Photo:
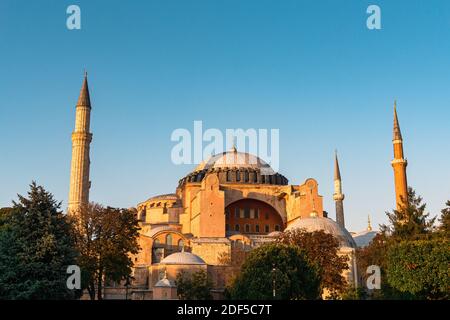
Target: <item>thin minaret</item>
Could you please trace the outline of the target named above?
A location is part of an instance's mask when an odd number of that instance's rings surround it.
[[[89,195],[90,183],[89,176],[90,158],[89,156],[90,144],[92,140],[92,133],[90,133],[90,119],[91,105],[87,78],[87,74],[85,71],[84,79],[76,107],[75,126],[74,132],[72,134],[72,157],[71,164],[70,187],[68,206],[68,213],[74,213],[89,202]]]
[[[335,202],[336,212],[336,221],[341,227],[345,228],[344,211],[343,205],[343,201],[345,197],[343,193],[342,192],[342,183],[340,171],[337,154],[337,150],[335,153],[335,160],[334,183],[334,191],[333,198]]]
[[[394,103],[394,115],[393,136],[393,140],[394,158],[391,163],[394,171],[395,188],[396,198],[396,204],[397,210],[400,210],[403,206],[407,205],[408,200],[407,193],[407,177],[406,173],[407,161],[404,157],[403,148],[403,141],[399,123],[396,108],[396,100]]]

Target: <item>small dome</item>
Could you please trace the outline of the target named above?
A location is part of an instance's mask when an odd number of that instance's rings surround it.
[[[170,280],[165,277],[164,278],[158,281],[154,286],[155,287],[176,287],[175,283],[174,282]]]
[[[277,237],[281,235],[283,233],[280,231],[272,231],[274,232],[269,232],[271,233],[267,234],[267,236],[272,237]]]
[[[320,231],[321,230],[328,234],[332,234],[339,242],[341,247],[348,247],[355,248],[356,245],[350,233],[346,229],[341,227],[334,221],[328,218],[320,217],[312,217],[308,218],[300,218],[295,221],[286,228],[285,231],[289,231],[295,229],[304,229],[308,232]]]
[[[177,252],[172,254],[171,254],[163,259],[160,263],[162,264],[171,265],[206,265],[205,261],[198,256],[194,254],[187,252]]]

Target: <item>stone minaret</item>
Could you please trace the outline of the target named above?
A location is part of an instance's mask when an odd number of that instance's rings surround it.
[[[84,79],[76,107],[75,128],[72,134],[72,156],[71,165],[70,188],[68,206],[68,213],[75,212],[83,205],[89,204],[89,193],[90,185],[89,176],[90,158],[89,156],[90,144],[92,140],[92,135],[90,132],[90,118],[91,106],[87,78],[87,73],[85,73]]]
[[[345,197],[343,193],[342,192],[342,184],[339,166],[337,155],[337,151],[335,154],[335,161],[334,184],[334,191],[333,198],[335,202],[336,210],[336,221],[341,227],[345,228],[344,213],[343,205],[343,201]]]
[[[398,211],[402,206],[407,205],[408,198],[407,197],[407,177],[406,173],[407,161],[404,157],[403,148],[403,142],[399,124],[397,115],[396,106],[396,102],[394,102],[394,115],[393,136],[393,140],[394,158],[391,163],[394,171],[395,186],[396,200],[396,206]]]

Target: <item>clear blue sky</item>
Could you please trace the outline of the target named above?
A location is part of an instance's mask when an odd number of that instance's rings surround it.
[[[74,110],[85,67],[89,72],[92,105],[91,200],[113,206],[130,207],[156,194],[174,192],[179,179],[194,167],[186,165],[174,166],[170,158],[172,131],[177,128],[193,129],[193,120],[202,120],[206,128],[280,128],[280,171],[295,185],[310,177],[317,178],[326,209],[334,219],[333,186],[333,152],[338,148],[346,200],[344,204],[348,230],[360,230],[366,227],[367,214],[371,214],[375,225],[386,222],[385,211],[394,207],[393,173],[390,163],[392,156],[392,103],[397,98],[399,117],[405,142],[409,183],[424,197],[432,214],[437,215],[450,195],[450,1],[287,1],[243,0],[119,1],[35,1],[1,0],[0,6],[0,206],[8,206],[18,193],[26,193],[30,181],[36,180],[67,205]],[[74,3],[81,7],[82,29],[71,31],[66,28],[66,7]],[[368,4],[378,4],[382,11],[382,30],[369,31],[366,26]]]

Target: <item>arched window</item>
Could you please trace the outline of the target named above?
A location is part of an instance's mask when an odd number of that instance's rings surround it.
[[[236,181],[240,181],[240,172],[238,169],[236,172]]]
[[[239,224],[236,224],[235,227],[235,231],[240,231],[240,228]]]
[[[231,181],[231,174],[229,170],[227,170],[226,173],[226,181],[229,181],[227,182]]]
[[[280,231],[280,226],[279,225],[275,225],[275,231]]]
[[[171,235],[170,233],[166,235],[166,245],[168,246],[172,246],[172,240],[173,242],[172,233]]]
[[[245,171],[245,182],[249,182],[249,171]]]
[[[155,245],[159,245],[160,244],[160,240],[159,239],[155,239],[153,243]]]
[[[245,226],[245,232],[250,232],[250,226],[251,225],[247,224]]]
[[[255,232],[258,233],[260,232],[260,226],[259,225],[255,225]]]
[[[184,247],[184,242],[181,238],[178,242],[178,247],[180,251],[182,251]]]
[[[147,221],[146,220],[146,208],[143,208],[140,215],[140,220],[143,222]]]

